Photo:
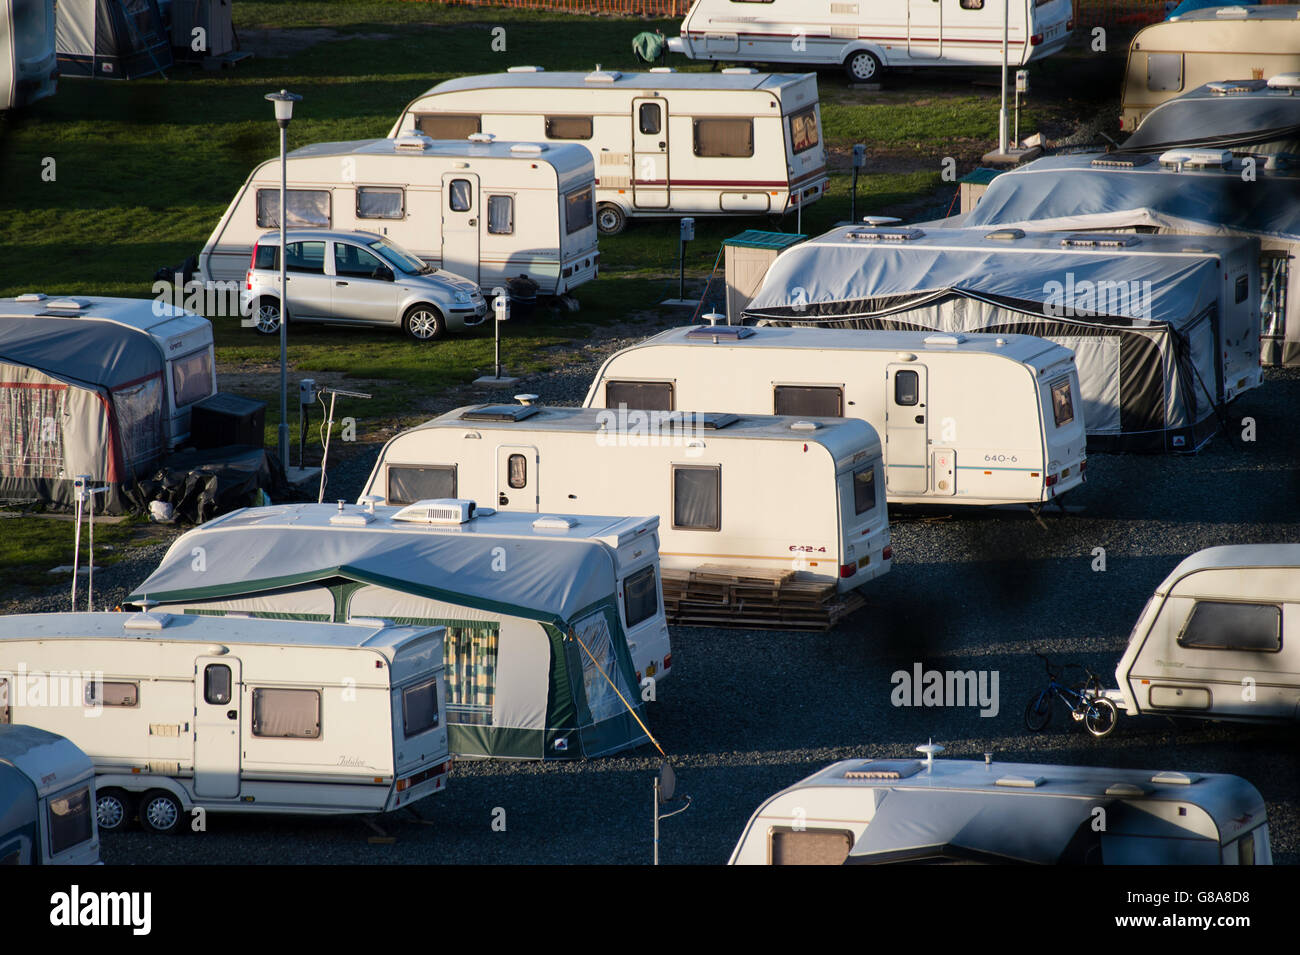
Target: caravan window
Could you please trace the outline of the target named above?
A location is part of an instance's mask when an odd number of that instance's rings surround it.
[[[819,142],[819,133],[816,106],[812,106],[792,114],[789,118],[792,152],[798,154],[816,146]]]
[[[693,120],[694,140],[694,154],[699,157],[716,157],[731,158],[750,157],[754,155],[753,120],[746,118],[714,118]]]
[[[659,134],[662,127],[662,118],[660,105],[656,103],[641,103],[638,112],[638,126],[640,133],[647,135]]]
[[[1287,291],[1289,260],[1287,253],[1283,251],[1268,251],[1261,256],[1261,334],[1268,337],[1281,337],[1284,333],[1287,304]]]
[[[360,219],[404,219],[404,189],[394,187],[375,187],[357,186],[355,193],[356,217]]]
[[[960,0],[960,8],[966,10],[982,10],[984,7],[984,0]]]
[[[721,490],[720,466],[673,466],[673,529],[684,529],[718,531],[721,526],[720,494]]]
[[[545,132],[547,138],[561,140],[591,140],[593,133],[593,121],[591,116],[546,116],[545,121]]]
[[[91,706],[122,707],[137,707],[139,702],[139,688],[137,683],[100,681],[96,680],[86,683],[84,692],[86,705]]]
[[[286,268],[288,272],[311,274],[324,274],[325,250],[325,241],[309,241],[303,242],[289,243],[287,247]]]
[[[439,722],[437,698],[437,680],[433,679],[406,689],[402,692],[403,726],[405,739],[409,739],[437,726]]]
[[[1149,91],[1181,91],[1183,87],[1183,53],[1147,53],[1147,85]]]
[[[655,568],[652,564],[628,576],[624,581],[624,610],[627,627],[632,627],[654,616],[659,610],[658,589]]]
[[[1281,648],[1281,610],[1277,605],[1221,602],[1217,601],[1198,601],[1177,640],[1179,645],[1186,648],[1268,652],[1278,652]]]
[[[623,700],[632,699],[633,694],[616,656],[609,626],[604,613],[598,612],[577,622],[574,627],[574,634],[580,644],[579,655],[582,659],[584,692],[592,724],[620,715],[624,709]]]
[[[860,515],[874,508],[876,504],[875,475],[875,469],[873,465],[853,472],[853,481],[855,514]]]
[[[524,489],[527,485],[527,460],[524,454],[512,453],[507,459],[508,485],[510,489]]]
[[[776,866],[791,865],[842,865],[847,859],[854,840],[853,834],[850,830],[774,827],[769,831],[769,864]]]
[[[593,225],[593,191],[591,187],[587,187],[565,195],[565,214],[566,234],[571,234]]]
[[[213,390],[213,376],[210,352],[205,349],[179,359],[172,364],[173,390],[175,407],[180,408],[209,396]]]
[[[490,195],[487,201],[487,230],[489,234],[509,235],[514,233],[514,197],[510,195]]]
[[[606,383],[605,402],[607,408],[625,407],[631,409],[654,411],[674,411],[674,385],[670,382],[611,381]]]
[[[481,119],[480,115],[464,114],[417,114],[415,118],[415,130],[433,139],[440,140],[465,140],[472,134],[481,132]]]
[[[1072,402],[1072,391],[1070,382],[1068,378],[1059,380],[1051,384],[1052,405],[1055,423],[1057,428],[1070,423],[1074,420]]]
[[[900,406],[913,406],[919,403],[919,373],[912,370],[901,370],[895,373],[894,386],[894,403]]]
[[[388,466],[387,471],[386,503],[393,505],[406,505],[421,500],[453,498],[457,497],[457,470],[455,465],[422,467],[410,466]]]
[[[783,385],[774,387],[774,414],[779,415],[806,416],[827,416],[838,417],[843,415],[843,393],[841,388],[833,386],[801,386]]]
[[[311,190],[291,189],[286,192],[286,219],[288,228],[309,228],[313,227],[328,228],[330,224],[330,194],[328,190]],[[257,189],[257,225],[262,228],[279,228],[280,193],[278,189]]]
[[[89,840],[93,833],[89,787],[85,786],[73,792],[50,798],[47,809],[47,818],[50,840],[50,855],[55,855]]]
[[[253,707],[252,726],[253,735],[261,738],[308,739],[320,738],[321,725],[320,692],[316,690],[269,688],[256,688],[252,694]]]
[[[451,181],[448,192],[450,210],[454,212],[467,212],[471,210],[473,205],[473,192],[471,182],[465,179],[456,179]]]
[[[204,670],[204,699],[206,703],[214,705],[224,705],[230,703],[232,696],[232,671],[228,665],[220,664],[208,664]]]
[[[8,725],[11,721],[11,711],[9,682],[7,678],[0,678],[0,725]]]

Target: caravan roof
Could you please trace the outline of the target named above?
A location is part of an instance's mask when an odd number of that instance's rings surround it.
[[[535,68],[516,68],[509,72],[458,77],[435,85],[422,95],[470,90],[512,88],[527,89],[573,89],[684,90],[700,91],[763,90],[775,91],[804,82],[816,75],[808,73],[762,73],[755,70],[745,70],[722,72],[623,72],[616,70],[599,70],[586,73],[574,71],[549,72]]]
[[[1240,20],[1262,20],[1279,19],[1290,20],[1300,18],[1300,5],[1273,4],[1269,5],[1233,5],[1229,4],[1203,7],[1170,18],[1170,22]]]
[[[1281,590],[1277,595],[1280,599],[1288,594],[1300,601],[1300,544],[1254,544],[1250,545],[1230,545],[1207,548],[1185,558],[1156,589],[1157,594],[1168,595],[1179,582],[1198,572],[1220,570],[1277,569],[1285,571],[1278,579],[1282,581]]]
[[[591,166],[591,154],[585,147],[575,143],[531,143],[500,141],[434,140],[418,134],[394,138],[317,143],[301,147],[290,152],[287,159],[297,159],[350,156],[437,157],[447,159],[504,159],[525,160],[550,165],[560,173],[579,172]],[[278,163],[277,159],[266,163]]]
[[[40,798],[62,788],[80,777],[89,775],[92,769],[91,762],[83,751],[65,737],[39,728],[25,725],[0,724],[0,764],[10,764],[30,779]]]
[[[1300,134],[1300,80],[1293,74],[1275,78],[1272,85],[1265,79],[1214,81],[1158,105],[1143,118],[1137,130],[1120,148],[1121,152],[1154,152],[1177,145],[1215,146],[1247,150],[1251,144],[1293,144]],[[1295,150],[1282,148],[1287,154]]]

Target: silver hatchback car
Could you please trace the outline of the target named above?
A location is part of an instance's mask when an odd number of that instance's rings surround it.
[[[374,232],[311,230],[288,230],[286,265],[290,321],[351,325],[399,326],[411,337],[422,342],[441,338],[448,332],[479,325],[487,318],[488,306],[480,290],[471,280],[431,267],[418,257]],[[255,244],[241,297],[241,306],[258,333],[278,334],[281,317],[279,232],[263,234]]]

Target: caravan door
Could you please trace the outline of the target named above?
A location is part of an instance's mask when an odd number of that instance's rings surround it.
[[[668,101],[661,97],[633,98],[633,166],[632,177],[634,206],[647,209],[660,209],[669,207]]]
[[[923,365],[912,362],[904,364],[892,364],[887,367],[886,424],[885,451],[887,492],[891,494],[925,494],[929,489],[928,411],[926,407],[927,395],[927,368]]]
[[[537,467],[538,453],[534,446],[500,446],[497,450],[497,509],[536,512],[539,508],[538,475]]]
[[[240,796],[241,752],[240,690],[242,681],[240,660],[227,655],[217,656],[204,656],[196,658],[194,689],[195,701],[193,778],[194,792],[198,797],[231,798]]]
[[[942,56],[942,36],[943,24],[941,0],[908,0],[908,23],[907,36],[909,57],[913,59],[934,59]]]
[[[479,219],[480,213],[479,179],[476,174],[460,171],[442,176],[442,254],[441,267],[476,283],[480,281]]]

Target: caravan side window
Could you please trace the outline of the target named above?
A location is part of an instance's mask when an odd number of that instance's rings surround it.
[[[386,502],[390,505],[405,505],[421,500],[452,498],[457,497],[457,470],[455,465],[445,466],[438,465],[422,467],[390,465],[387,469]]]
[[[330,192],[326,190],[311,190],[291,189],[286,192],[286,223],[288,228],[328,228],[330,224]],[[257,208],[257,225],[261,228],[278,228],[279,220],[280,197],[278,189],[258,189],[256,194]]]
[[[659,103],[642,103],[638,110],[638,126],[640,133],[647,135],[657,134],[661,131],[662,125],[661,109]]]
[[[132,682],[91,681],[85,685],[85,703],[89,706],[124,707],[135,707],[139,705],[139,684]]]
[[[1223,602],[1217,601],[1198,601],[1177,640],[1180,646],[1190,648],[1264,652],[1278,652],[1281,648],[1281,609],[1278,605]]]
[[[616,409],[623,405],[630,409],[653,411],[674,411],[674,384],[670,382],[617,381],[611,380],[606,383],[605,394],[605,404],[607,408]]]
[[[685,529],[719,531],[721,526],[721,509],[720,505],[721,487],[720,466],[680,466],[674,465],[673,470],[673,529]]]
[[[853,833],[849,830],[817,829],[810,828],[798,829],[787,827],[773,827],[769,834],[769,865],[841,865],[846,861],[853,844]]]
[[[694,154],[699,157],[722,157],[726,158],[753,157],[754,151],[753,122],[747,118],[712,118],[693,120],[694,144]]]
[[[843,393],[841,387],[831,386],[806,386],[778,385],[773,388],[774,415],[820,416],[843,417]]]
[[[657,580],[654,566],[650,565],[628,576],[623,582],[624,606],[626,625],[630,628],[654,616],[659,610]]]
[[[487,200],[487,230],[489,234],[510,235],[514,233],[514,197],[510,195],[490,195]]]
[[[253,708],[252,727],[253,735],[257,737],[291,739],[315,739],[321,736],[321,714],[320,691],[314,690],[271,688],[258,688],[253,690],[252,697]]]
[[[376,187],[358,186],[355,191],[356,218],[361,219],[390,219],[399,220],[404,218],[404,189],[397,187]]]
[[[593,120],[591,116],[546,116],[545,121],[545,134],[548,139],[565,140],[591,140],[593,133]]]
[[[470,114],[417,114],[415,118],[415,130],[433,139],[450,140],[465,140],[470,135],[481,131],[481,116]]]
[[[11,722],[10,684],[7,678],[0,678],[0,725],[7,725]]]

